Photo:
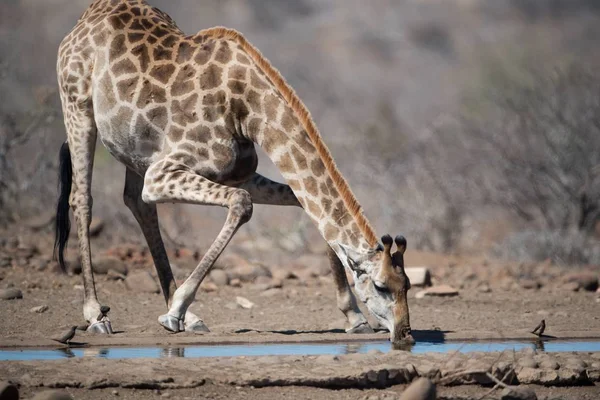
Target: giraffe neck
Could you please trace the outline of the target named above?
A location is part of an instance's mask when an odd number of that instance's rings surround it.
[[[199,32],[206,35],[236,41],[240,49],[247,54],[257,68],[258,75],[251,77],[250,82],[261,91],[261,94],[248,92],[248,106],[243,113],[241,107],[236,106],[240,120],[244,120],[246,136],[262,147],[278,168],[307,214],[313,221],[327,242],[335,250],[342,244],[359,252],[363,252],[376,246],[377,240],[373,230],[363,214],[362,209],[336,165],[328,149],[324,143],[307,109],[281,75],[262,55],[258,50],[236,31],[220,27]]]
[[[333,249],[337,251],[340,243],[360,253],[372,248],[376,245],[373,239],[374,235],[368,223],[361,228],[358,214],[364,219],[360,205],[352,211],[343,195],[348,196],[349,189],[346,182],[336,182],[337,177],[331,172],[331,168],[338,168],[334,165],[327,165],[308,136],[302,125],[287,105],[281,103],[281,109],[279,113],[280,125],[287,125],[287,130],[282,126],[278,127],[271,121],[254,140],[262,147],[277,167],[296,196],[305,211],[314,223],[324,238]]]

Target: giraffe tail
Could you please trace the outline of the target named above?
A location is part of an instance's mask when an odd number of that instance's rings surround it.
[[[54,259],[58,258],[59,264],[64,273],[66,271],[66,267],[64,259],[64,251],[68,241],[71,225],[70,226],[69,208],[70,210],[69,200],[72,184],[72,166],[69,146],[67,141],[62,146],[59,153],[59,197],[56,211],[55,228]]]

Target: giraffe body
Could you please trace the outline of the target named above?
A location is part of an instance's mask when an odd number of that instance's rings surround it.
[[[89,322],[99,315],[100,307],[94,288],[89,245],[89,222],[91,214],[91,171],[96,134],[112,155],[127,167],[124,200],[140,224],[153,256],[169,312],[158,319],[161,324],[171,331],[207,329],[201,320],[187,311],[203,278],[240,226],[252,217],[252,203],[301,206],[313,221],[329,245],[339,304],[350,324],[349,330],[369,330],[366,320],[359,310],[344,274],[344,266],[355,273],[357,293],[377,318],[389,328],[395,341],[410,336],[406,298],[407,280],[402,267],[395,263],[396,270],[385,267],[385,260],[391,257],[389,248],[382,249],[352,192],[337,168],[305,107],[274,67],[238,32],[225,28],[211,28],[187,37],[169,16],[140,0],[96,0],[60,45],[57,70],[73,173],[69,202],[77,221],[85,289],[84,315]],[[182,202],[227,207],[229,211],[224,227],[198,266],[178,290],[175,285],[158,228],[155,203]],[[258,160],[254,145],[261,146],[280,170],[287,184],[274,182],[256,173]],[[108,317],[91,325],[98,331],[110,331]]]

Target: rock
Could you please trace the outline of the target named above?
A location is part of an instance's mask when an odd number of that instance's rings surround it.
[[[214,269],[210,271],[209,276],[211,280],[215,285],[220,287],[225,286],[229,284],[229,278],[228,274],[224,271],[220,269]]]
[[[574,282],[569,282],[565,283],[561,286],[563,290],[569,291],[576,292],[578,291],[580,287],[578,283]]]
[[[0,298],[1,300],[5,300],[22,299],[23,297],[22,291],[18,289],[14,288],[9,288],[5,289],[0,289]]]
[[[19,400],[19,393],[17,387],[8,382],[0,382],[0,400]]]
[[[214,292],[218,291],[218,287],[215,283],[206,281],[202,283],[200,288],[204,291],[207,292]]]
[[[406,389],[400,396],[399,400],[436,400],[436,386],[432,382],[432,381],[426,378],[419,378],[406,388]]]
[[[39,305],[41,306],[37,306],[30,309],[30,312],[35,313],[43,313],[49,309],[50,308],[46,305]]]
[[[124,280],[126,279],[126,275],[119,273],[112,269],[109,269],[106,275],[106,278],[109,280]]]
[[[93,269],[94,273],[99,274],[107,274],[110,269],[118,273],[123,275],[127,275],[128,269],[125,263],[116,257],[108,256],[103,257],[99,257],[92,262]]]
[[[150,273],[146,271],[137,271],[128,275],[125,281],[126,286],[131,290],[135,292],[144,293],[159,293],[159,287],[152,277]]]
[[[272,276],[273,278],[282,280],[291,279],[296,279],[296,277],[290,269],[289,267],[273,267],[271,270]]]
[[[90,237],[95,237],[99,235],[102,231],[104,227],[104,222],[101,218],[97,217],[92,217],[91,222],[89,228],[89,233]]]
[[[227,273],[230,280],[238,279],[242,282],[253,282],[256,278],[260,276],[264,276],[271,277],[271,274],[268,268],[261,264],[253,264],[248,263],[236,266],[227,270]]]
[[[415,298],[419,299],[428,296],[444,297],[449,296],[456,296],[459,294],[458,290],[448,285],[437,285],[420,291],[415,294]]]
[[[412,287],[421,287],[432,286],[430,270],[426,267],[406,267],[405,272],[409,279]]]
[[[229,286],[240,288],[242,286],[241,281],[240,279],[234,278],[235,279],[231,279],[229,284],[231,285]]]
[[[567,284],[572,282],[578,284],[579,288],[588,291],[596,291],[599,287],[598,276],[593,273],[584,271],[582,272],[577,272],[571,273],[565,276],[564,280]]]
[[[523,279],[519,281],[519,283],[520,287],[524,289],[538,289],[542,286],[538,281],[531,279]]]
[[[489,293],[492,291],[490,287],[487,283],[482,283],[477,289],[479,292],[484,293]]]
[[[537,368],[538,366],[538,364],[533,358],[529,357],[524,357],[518,360],[518,364],[523,367],[533,368]]]
[[[500,400],[537,400],[537,396],[533,390],[529,388],[525,387],[508,387],[503,390],[500,394]]]
[[[559,384],[560,380],[558,375],[558,371],[550,370],[546,370],[535,368],[523,367],[518,370],[517,375],[518,381],[522,384],[536,384],[549,386],[553,386]]]
[[[560,369],[559,368],[559,365],[555,360],[551,359],[544,359],[539,363],[539,367],[543,369],[556,370]]]
[[[587,366],[587,362],[586,364],[583,360],[576,358],[568,358],[563,365],[563,367],[565,367],[575,369],[585,369]]]
[[[253,303],[249,300],[243,297],[239,296],[237,296],[236,299],[236,303],[241,307],[245,309],[250,309],[254,307],[254,303]]]
[[[273,288],[264,291],[261,293],[260,294],[261,297],[270,297],[275,296],[283,292],[282,291],[280,288]]]
[[[58,390],[48,390],[50,391],[46,391],[38,393],[31,399],[33,400],[73,400],[73,397],[71,395],[64,391]]]

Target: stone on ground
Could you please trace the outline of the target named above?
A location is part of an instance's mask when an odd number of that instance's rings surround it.
[[[18,400],[19,398],[19,393],[17,387],[13,385],[8,382],[0,382],[0,400]]]
[[[211,280],[215,285],[220,287],[225,286],[229,284],[229,278],[228,274],[224,271],[220,269],[214,269],[210,271],[209,276]]]
[[[421,287],[432,286],[430,270],[426,267],[406,267],[405,272],[409,279],[412,287]]]
[[[14,288],[9,288],[5,289],[0,289],[0,299],[5,300],[7,300],[22,299],[23,297],[22,291],[18,289]]]
[[[456,296],[459,294],[458,290],[448,285],[442,284],[444,285],[436,285],[420,291],[415,294],[415,298],[419,299],[428,296],[438,297],[449,296]]]
[[[598,277],[595,273],[588,272],[582,271],[584,272],[575,272],[567,275],[564,279],[565,283],[573,283],[577,284],[579,289],[582,289],[588,291],[596,291],[599,287]]]
[[[144,293],[159,293],[159,287],[152,277],[150,273],[146,271],[137,271],[128,275],[125,281],[126,286],[131,290],[135,292]]]
[[[49,309],[50,308],[46,305],[39,305],[41,306],[37,306],[30,309],[30,312],[35,313],[43,313]]]
[[[253,282],[257,277],[262,276],[271,277],[271,273],[268,268],[263,265],[256,263],[251,263],[239,255],[232,254],[224,257],[219,264],[221,265],[226,272],[230,281],[234,279],[238,279],[242,282]]]
[[[65,391],[59,390],[47,390],[49,391],[44,391],[36,394],[32,399],[35,400],[73,400],[73,398],[70,394]]]
[[[254,303],[253,303],[249,300],[243,297],[239,296],[237,296],[236,299],[236,303],[241,307],[245,309],[250,309],[254,307]]]
[[[99,257],[93,260],[92,264],[94,273],[99,274],[107,274],[110,269],[118,273],[123,275],[127,275],[128,269],[125,263],[119,259],[115,257],[109,256],[102,256],[104,257]]]
[[[537,396],[533,390],[529,388],[525,387],[510,387],[504,389],[500,394],[500,400],[537,400]]]
[[[436,400],[436,386],[432,382],[432,381],[426,378],[419,378],[410,385],[407,388],[400,396],[399,400]]]

